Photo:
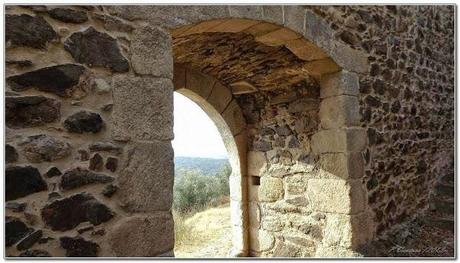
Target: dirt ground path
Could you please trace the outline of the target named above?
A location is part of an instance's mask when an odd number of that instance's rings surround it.
[[[175,250],[175,258],[223,258],[228,257],[229,252],[231,249],[231,242],[232,236],[230,218],[230,207],[228,205],[216,208],[211,208],[205,211],[200,212],[185,220],[185,224],[187,228],[188,232],[186,236],[180,244],[176,245]]]

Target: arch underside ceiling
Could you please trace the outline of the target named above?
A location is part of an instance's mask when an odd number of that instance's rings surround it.
[[[317,80],[309,74],[308,67],[312,64],[299,58],[284,46],[270,46],[259,42],[250,34],[241,32],[237,33],[219,32],[208,32],[204,33],[194,34],[173,38],[173,48],[175,63],[187,65],[216,78],[223,84],[231,88],[234,95],[245,94],[259,92],[265,92],[278,94],[292,89],[306,93],[311,92],[317,92],[319,86]]]
[[[176,28],[171,31],[173,55],[175,67],[180,66],[190,68],[212,77],[228,88],[241,107],[246,120],[249,124],[257,122],[258,114],[254,114],[255,109],[267,102],[271,105],[292,101],[304,97],[319,98],[320,88],[320,80],[323,76],[340,71],[341,69],[324,50],[308,40],[294,30],[271,22],[237,18],[226,18],[205,21]]]

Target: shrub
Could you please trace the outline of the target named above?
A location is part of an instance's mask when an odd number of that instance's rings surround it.
[[[202,174],[196,170],[182,171],[180,174],[176,175],[174,187],[174,200],[173,209],[182,214],[186,213],[190,213],[202,210],[223,196],[229,195],[229,176],[231,172],[231,169],[229,165],[224,165],[220,171],[216,174],[207,176]]]

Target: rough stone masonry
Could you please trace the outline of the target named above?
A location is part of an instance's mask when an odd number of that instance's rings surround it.
[[[217,124],[228,149],[233,172],[230,179],[233,234],[233,247],[228,256],[293,257],[338,257],[361,256],[360,247],[383,236],[405,222],[425,213],[436,184],[442,177],[453,173],[454,97],[454,6],[234,6],[215,5],[211,6],[71,6],[7,5],[5,9],[6,72],[5,99],[6,126],[5,167],[6,200],[5,243],[7,256],[46,257],[143,257],[174,256],[174,225],[171,212],[173,185],[173,91],[181,92],[199,104]]]

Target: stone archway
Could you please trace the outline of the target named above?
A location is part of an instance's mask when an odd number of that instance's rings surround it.
[[[292,30],[269,22],[247,19],[216,19],[181,27],[172,31],[172,39],[175,63],[175,71],[182,75],[183,67],[193,67],[189,74],[204,79],[202,70],[228,86],[226,93],[232,94],[236,105],[240,104],[245,118],[251,118],[241,98],[248,94],[268,93],[272,104],[287,104],[293,110],[292,115],[302,113],[306,110],[316,110],[318,126],[308,136],[309,146],[300,150],[316,160],[296,161],[288,165],[271,164],[266,150],[255,149],[254,145],[245,152],[247,167],[247,177],[241,182],[243,197],[242,214],[248,215],[248,228],[243,228],[245,249],[239,251],[239,255],[310,256],[328,256],[337,253],[352,255],[359,246],[372,237],[372,229],[367,212],[366,198],[360,179],[365,171],[362,151],[367,143],[365,133],[359,126],[358,111],[359,107],[357,98],[359,87],[357,74],[343,70],[320,48]],[[305,231],[317,236],[315,242],[300,239],[304,246],[313,248],[302,249],[289,245],[298,237],[290,233],[278,235],[263,226],[265,218],[277,221],[284,221],[289,210],[296,206],[303,206],[300,211],[311,214],[317,213],[321,219],[326,214],[328,219],[318,224],[311,224],[311,229]],[[194,92],[185,92],[200,105],[205,97],[210,97],[211,91],[207,86],[215,82],[203,79],[201,87],[190,87]],[[288,89],[309,89],[309,85],[318,87],[319,91],[317,95],[294,93]],[[273,71],[261,68],[272,58],[279,58]],[[246,133],[254,133],[254,123],[249,122]],[[254,134],[248,134],[248,143],[253,145]],[[273,215],[266,214],[273,209],[282,209]],[[304,190],[290,192],[289,188],[299,188]],[[301,137],[291,136],[292,141],[298,141]],[[256,57],[265,51],[266,58]],[[230,51],[225,49],[225,45],[231,45]],[[305,216],[294,220],[307,220]],[[185,85],[175,83],[175,88]],[[194,94],[200,94],[199,98],[193,98]],[[190,77],[190,81],[199,81]],[[302,79],[307,79],[305,86]],[[258,54],[257,49],[264,50]]]
[[[230,188],[230,200],[232,232],[232,250],[228,253],[233,256],[244,255],[247,253],[247,234],[248,228],[247,205],[247,188],[246,184],[247,178],[246,158],[247,144],[246,123],[240,108],[232,96],[231,90],[223,85],[217,80],[192,69],[179,65],[174,65],[174,90],[189,98],[202,108],[216,125],[227,150],[229,160],[232,170],[229,180]]]

